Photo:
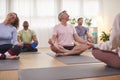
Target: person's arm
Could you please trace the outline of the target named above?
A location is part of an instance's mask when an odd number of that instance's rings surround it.
[[[86,36],[87,36],[89,42],[93,42],[94,41],[93,37],[88,33],[90,32],[86,32]]]
[[[57,36],[53,34],[52,37],[53,38],[50,38],[48,42],[50,45],[54,45],[57,39]]]
[[[19,31],[17,35],[17,38],[18,42],[22,42],[21,33],[21,31]]]
[[[53,42],[54,43],[55,43],[57,39],[57,35],[53,35],[51,39]]]
[[[118,37],[119,39],[118,33],[117,35],[115,31],[112,31],[111,35],[110,36],[109,41],[107,41],[101,44],[97,44],[93,46],[96,48],[98,48],[102,50],[111,50],[116,49],[119,45],[119,41]]]
[[[55,26],[53,30],[53,34],[51,38],[50,38],[48,42],[50,45],[54,45],[57,39],[57,26]]]
[[[110,36],[109,41],[103,42],[105,43],[97,44],[89,43],[88,45],[92,47],[97,48],[101,50],[112,51],[110,50],[116,49],[119,45],[119,38],[118,34],[116,34],[115,30],[112,30],[112,32]]]
[[[36,35],[33,35],[33,41],[36,43],[38,43],[38,40]]]
[[[32,40],[36,43],[38,43],[38,40],[36,34],[33,30],[31,30],[32,34]]]
[[[18,40],[17,34],[17,30],[14,28],[12,35],[13,40],[12,38],[12,44],[15,45],[22,46],[23,43],[19,43]]]
[[[77,42],[85,44],[88,42],[79,37],[77,33],[74,33],[73,36],[74,36],[74,40]]]
[[[18,43],[17,34],[17,30],[14,28],[12,35],[12,39],[13,37],[12,42],[13,45],[17,45]]]
[[[18,42],[21,42],[20,37],[18,34],[17,38]]]
[[[77,33],[75,28],[73,26],[73,34],[74,32],[73,36],[75,41],[81,43],[86,44],[88,42],[79,37],[79,35]]]

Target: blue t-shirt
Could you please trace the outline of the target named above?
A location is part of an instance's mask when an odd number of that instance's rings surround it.
[[[0,23],[0,45],[9,44],[13,44],[14,45],[18,44],[17,35],[17,31],[15,27],[11,25],[5,25],[4,23]]]
[[[87,28],[83,26],[80,27],[76,26],[75,28],[77,33],[81,38],[85,40],[86,38],[86,33],[88,32],[88,28]]]

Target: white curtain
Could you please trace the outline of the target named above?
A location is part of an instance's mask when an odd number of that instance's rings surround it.
[[[10,0],[0,0],[0,20],[2,20],[6,14],[6,10],[6,9],[10,9],[8,11],[12,12],[16,12],[18,15],[20,19],[20,26],[19,30],[22,29],[22,24],[24,20],[25,20],[29,21],[30,27],[30,29],[33,29],[36,33],[39,40],[40,45],[38,46],[43,47],[47,47],[49,46],[47,42],[50,37],[51,37],[52,33],[52,29],[54,26],[54,25],[58,23],[57,16],[60,11],[65,10],[70,14],[70,18],[86,17],[90,17],[97,16],[99,11],[99,1],[102,1],[100,0]],[[9,1],[9,3],[7,4],[9,8],[6,7],[6,3]]]
[[[3,21],[4,16],[5,18],[6,12],[6,0],[0,0],[0,21]]]

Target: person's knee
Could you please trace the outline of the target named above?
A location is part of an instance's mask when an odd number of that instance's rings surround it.
[[[54,50],[56,49],[52,46],[50,46],[51,51],[52,50]]]
[[[13,56],[17,55],[18,56],[19,55],[21,51],[21,47],[16,45],[15,46],[7,51],[7,53],[8,51],[10,55]]]
[[[50,48],[53,52],[57,52],[57,50],[54,46],[50,46]]]
[[[110,60],[112,61],[107,64],[110,66],[116,68],[120,68],[120,59],[118,60]]]
[[[119,64],[117,63],[113,63],[109,66],[116,68],[119,68],[120,70],[120,62]]]
[[[88,48],[88,46],[86,45],[82,45],[84,44],[75,46],[74,50],[83,51],[87,50]]]
[[[100,57],[99,53],[100,55],[100,50],[96,49],[93,49],[92,51],[92,55],[97,59],[101,58]]]
[[[93,49],[92,52],[93,55],[97,53],[97,49]]]
[[[21,47],[16,45],[11,49],[11,50],[16,53],[19,54],[21,51]]]
[[[77,45],[71,50],[75,51],[80,50],[80,46],[78,45]]]

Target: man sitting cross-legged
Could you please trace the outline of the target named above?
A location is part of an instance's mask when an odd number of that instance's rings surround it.
[[[22,48],[22,52],[37,52],[37,48],[36,48],[38,44],[38,41],[36,35],[34,31],[29,29],[28,26],[29,28],[29,23],[26,21],[24,21],[23,26],[24,29],[19,31],[18,34],[18,40],[19,42],[23,42],[23,44],[24,44]],[[32,41],[33,41],[33,42],[32,43]]]
[[[86,44],[90,42],[88,42],[80,38],[76,32],[75,28],[72,26],[68,24],[67,23],[68,19],[69,21],[69,16],[66,11],[62,11],[58,16],[58,18],[60,22],[59,24],[54,27],[53,32],[52,38],[48,40],[50,41],[48,41],[49,43],[52,51],[53,51],[58,55],[67,55],[82,54],[80,53],[88,49],[90,47]],[[79,44],[81,45],[76,45],[75,47],[74,41],[81,43]]]

